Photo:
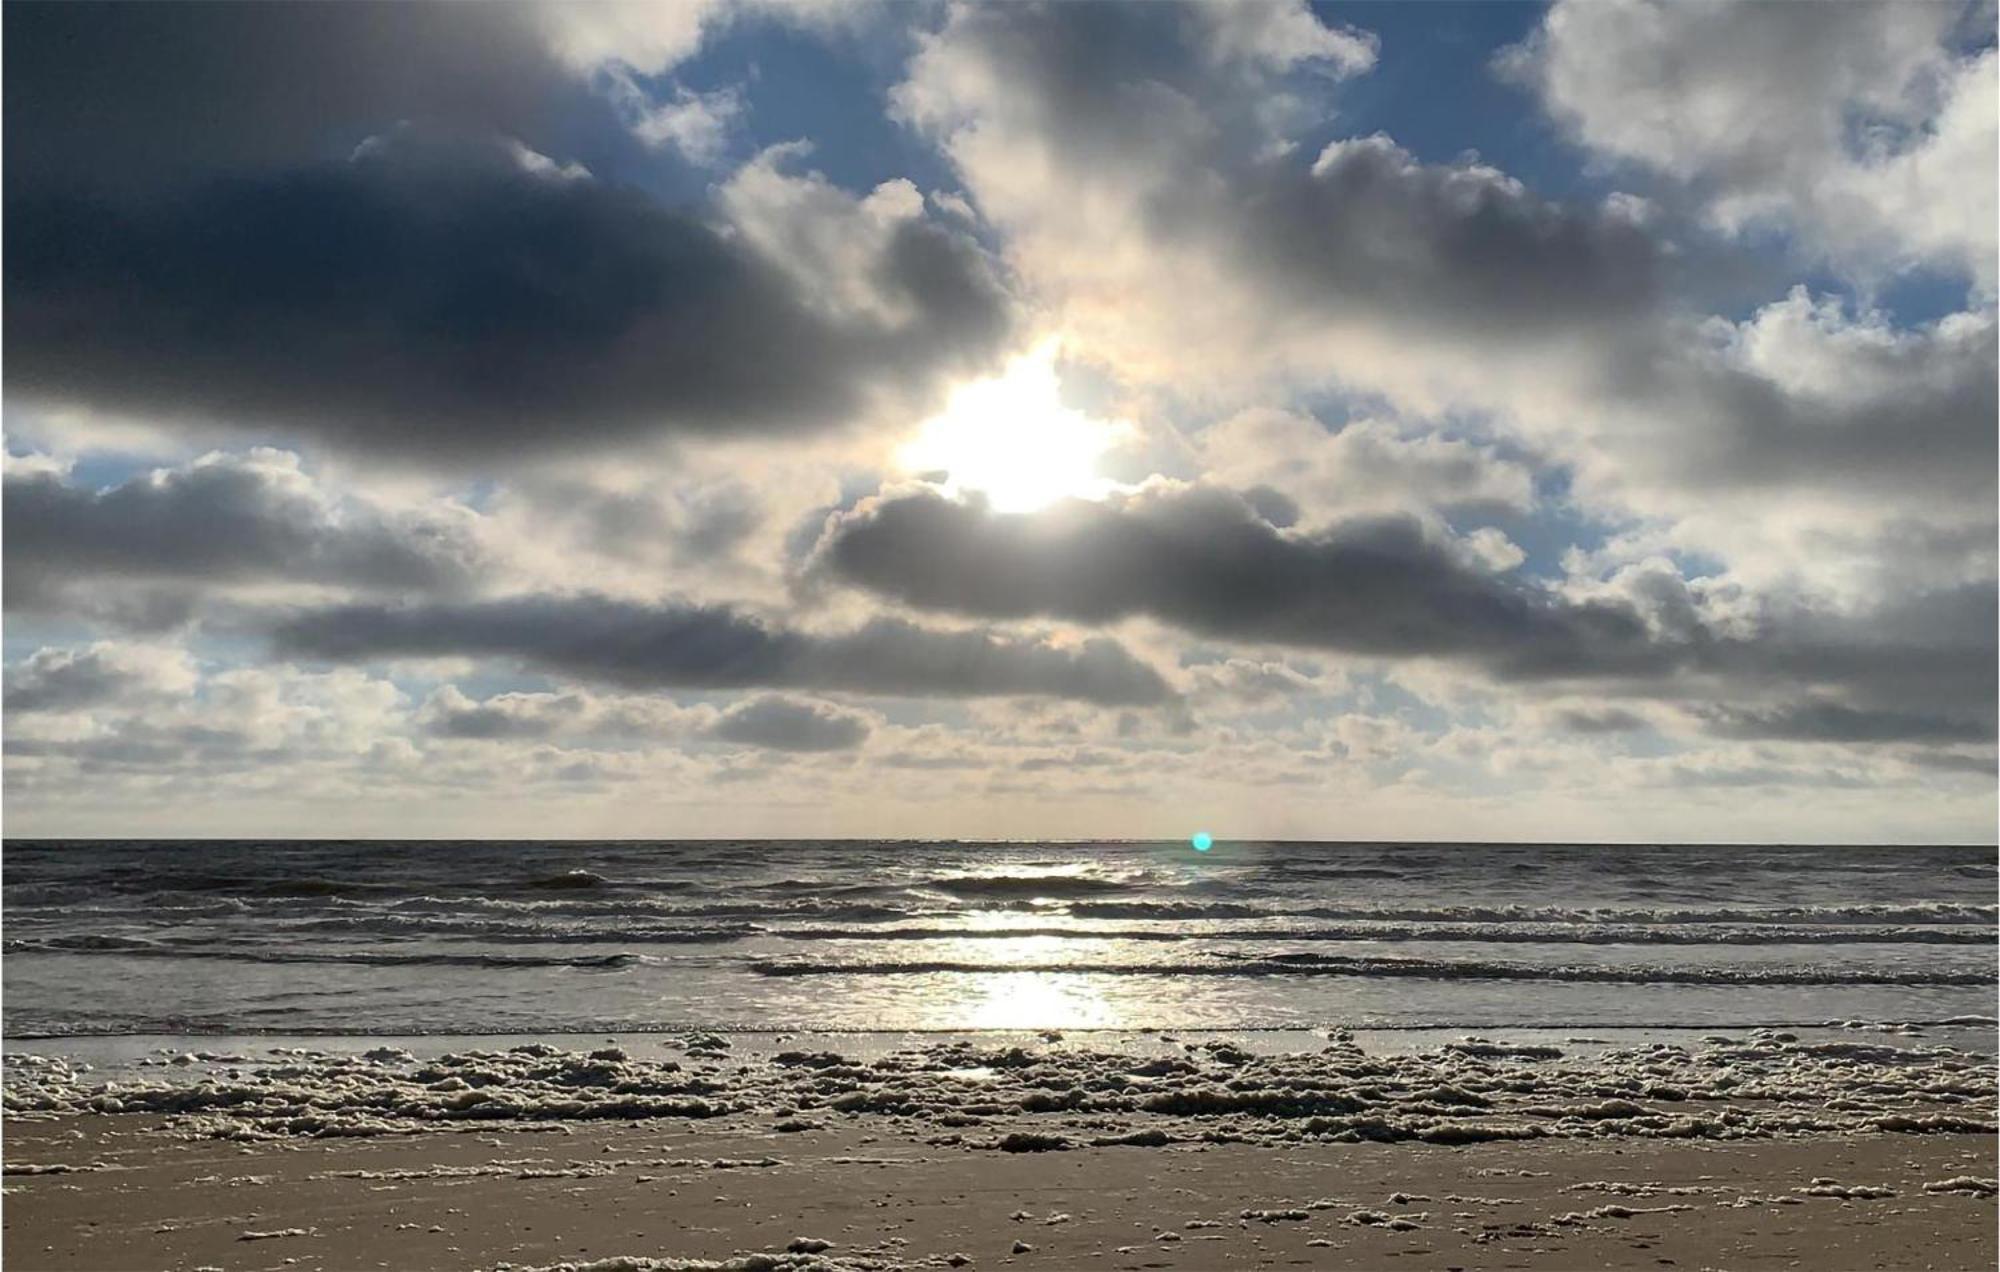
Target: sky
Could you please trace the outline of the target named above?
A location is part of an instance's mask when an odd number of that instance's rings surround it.
[[[1992,842],[1996,815],[1996,61],[1992,2],[1957,3],[887,4],[867,0],[591,3],[8,6],[4,18],[5,817],[13,836],[1242,838],[1790,842]]]

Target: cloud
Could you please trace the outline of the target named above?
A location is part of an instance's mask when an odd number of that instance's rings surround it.
[[[769,693],[746,698],[720,710],[707,705],[683,706],[663,697],[643,695],[602,696],[576,689],[542,692],[504,692],[473,700],[455,685],[445,684],[431,694],[413,719],[423,736],[457,742],[588,744],[621,747],[714,741],[779,751],[808,752],[847,750],[860,746],[872,731],[870,716],[821,700]]]
[[[1064,646],[1045,639],[968,630],[937,631],[882,617],[844,634],[818,634],[769,624],[723,606],[645,605],[594,597],[530,596],[466,604],[356,605],[301,611],[274,626],[276,649],[284,656],[344,662],[466,657],[507,661],[554,674],[629,688],[796,688],[908,697],[1053,696],[1109,705],[1156,705],[1173,697],[1161,675],[1112,640],[1099,638]]]
[[[1376,657],[1461,659],[1506,676],[1586,676],[1657,669],[1679,656],[1657,642],[1636,609],[1608,601],[1576,601],[1494,574],[1475,548],[1406,515],[1350,519],[1319,530],[1281,530],[1261,519],[1242,498],[1221,489],[1159,485],[1107,504],[1070,501],[1038,515],[1001,514],[924,491],[874,499],[832,520],[813,558],[814,569],[908,604],[992,618],[1052,617],[1097,624],[1144,615],[1205,636],[1352,652]]]
[[[1570,732],[1588,735],[1600,735],[1642,732],[1652,729],[1651,723],[1643,716],[1622,708],[1609,707],[1605,708],[1572,708],[1557,712],[1557,720]]]
[[[1468,459],[1536,465],[1574,517],[1712,560],[1744,586],[1857,608],[1992,573],[1995,374],[1992,306],[1975,294],[1937,321],[1900,325],[1865,302],[1800,291],[1743,312],[1786,280],[1783,261],[1753,236],[1725,240],[1682,214],[1679,200],[1648,201],[1620,191],[1593,200],[1549,198],[1475,155],[1429,163],[1384,134],[1316,139],[1338,123],[1339,95],[1314,96],[1305,76],[1223,58],[1170,6],[997,6],[958,12],[922,44],[894,98],[904,117],[937,141],[986,219],[1004,235],[1007,261],[1071,334],[1071,349],[1142,392],[1229,414],[1327,394],[1340,408],[1398,420],[1393,445],[1275,449],[1265,472],[1224,445],[1203,450],[1234,485],[1269,485],[1309,510],[1354,488],[1342,470],[1394,471],[1353,510],[1412,508],[1441,495],[1453,445],[1494,450]],[[1991,147],[1964,161],[1954,208],[1993,186]],[[1810,26],[1818,7],[1749,5],[1747,21]],[[1746,69],[1751,100],[1711,116],[1718,131],[1766,125]],[[1576,11],[1595,23],[1655,13],[1656,9],[1606,4]],[[1826,23],[1895,22],[1907,6],[1885,6]],[[1265,107],[1302,94],[1318,107],[1302,114]],[[1674,27],[1698,24],[1705,5],[1670,10]],[[1644,74],[1669,77],[1677,63],[1658,60]]]
[[[53,453],[6,459],[7,602],[23,656],[6,669],[8,810],[35,834],[298,833],[302,809],[315,833],[650,833],[672,807],[723,833],[1151,834],[1184,807],[1254,834],[1617,836],[1987,836],[1993,805],[1996,442],[1991,7],[1555,4],[1507,65],[1523,120],[1480,122],[1492,153],[1466,153],[1404,90],[1432,41],[1378,40],[1303,3],[886,6],[764,0],[580,4],[31,7],[7,17],[5,286],[8,434]],[[1015,442],[1073,414],[1130,425],[1101,463],[1105,499],[1011,517],[948,493],[981,488],[971,447],[950,487],[883,484],[947,394],[1047,336],[1062,349],[1045,420],[973,422]],[[188,649],[100,635],[190,626]],[[1539,145],[1537,109],[1578,147]]]
[[[1882,710],[1862,710],[1832,702],[1803,701],[1772,708],[1709,707],[1698,713],[1712,731],[1725,737],[1818,742],[1885,742],[1908,741],[1936,743],[1987,741],[1994,735],[1991,719]]]
[[[444,739],[484,741],[513,740],[542,740],[581,726],[592,717],[594,704],[582,693],[499,693],[482,700],[471,699],[455,685],[444,685],[431,694],[417,714],[414,722],[423,733]]]
[[[842,425],[873,404],[936,391],[942,378],[994,356],[1010,327],[1010,304],[971,239],[916,215],[900,219],[847,264],[865,272],[869,307],[828,304],[733,234],[625,188],[525,171],[506,149],[397,138],[352,160],[207,185],[181,198],[141,203],[14,196],[7,217],[8,388],[18,399],[136,413],[197,427],[290,428],[368,452],[496,462],[663,433],[797,432]],[[830,191],[814,211],[874,224],[868,207]]]
[[[1909,762],[1919,767],[1945,772],[1968,774],[1991,780],[2000,770],[2000,757],[1991,752],[1980,754],[1969,754],[1944,751],[1920,751],[1908,756]]]
[[[37,786],[55,770],[72,773],[123,772],[184,773],[209,781],[227,774],[316,760],[359,760],[375,752],[395,738],[404,720],[402,696],[395,686],[348,669],[309,674],[290,668],[234,667],[195,676],[170,653],[159,653],[150,661],[170,669],[166,678],[123,677],[109,688],[61,703],[49,702],[9,727],[6,740],[8,789]],[[88,651],[43,649],[14,671],[32,676],[54,668],[129,656],[129,651],[107,655],[101,648]]]
[[[643,566],[646,583],[656,582],[658,569],[678,567],[681,571],[730,558],[766,522],[761,489],[735,475],[704,482],[677,471],[669,479],[651,479],[636,487],[607,487],[585,480],[544,473],[522,474],[493,505],[492,516],[511,525],[516,536],[534,536],[537,545],[557,552],[565,568],[578,554]]]
[[[722,155],[730,131],[744,111],[741,91],[731,88],[702,94],[679,86],[668,100],[658,102],[626,72],[606,72],[607,92],[634,136],[653,149],[673,149],[692,162],[706,165],[715,163]]]
[[[1189,674],[1199,694],[1255,706],[1267,706],[1297,697],[1328,694],[1342,687],[1342,679],[1315,677],[1282,662],[1231,657],[1190,667]]]
[[[359,499],[336,500],[320,487],[291,453],[261,448],[243,455],[210,454],[178,467],[156,469],[106,489],[90,490],[46,465],[9,464],[3,495],[8,608],[46,612],[101,612],[109,585],[162,585],[187,606],[204,587],[243,583],[324,585],[373,591],[445,592],[466,589],[487,564],[474,513],[454,505],[434,505],[420,511],[393,510]]]
[[[1348,27],[1327,27],[1306,5],[1286,0],[1254,0],[1248,3],[1204,4],[1192,10],[1192,17],[1203,27],[1210,55],[1222,61],[1245,60],[1282,71],[1305,63],[1323,67],[1326,73],[1339,79],[1367,72],[1376,65],[1380,41],[1371,33]]]
[[[774,750],[796,752],[819,752],[851,750],[860,746],[871,732],[866,718],[828,703],[765,694],[736,705],[723,712],[708,734],[718,740]]]
[[[34,7],[9,20],[5,57],[5,132],[9,194],[62,189],[157,191],[223,173],[266,173],[346,150],[403,119],[430,127],[518,136],[535,145],[555,133],[562,117],[590,104],[589,91],[549,56],[546,41],[523,6],[478,4],[202,5],[171,6],[80,3]]]
[[[1646,311],[1658,297],[1662,261],[1660,240],[1614,209],[1570,207],[1543,199],[1496,169],[1476,162],[1424,165],[1383,134],[1328,143],[1308,169],[1276,163],[1261,171],[1262,184],[1246,191],[1234,250],[1267,290],[1333,321],[1374,314],[1491,344],[1524,343]]]
[[[74,712],[106,703],[167,699],[188,695],[196,684],[196,671],[185,653],[177,649],[115,642],[98,642],[84,649],[43,648],[5,670],[4,710],[11,715]]]
[[[1912,328],[1894,328],[1880,313],[1856,312],[1797,287],[1740,323],[1709,322],[1705,334],[1655,362],[1653,373],[1636,376],[1627,396],[1663,420],[1711,417],[1729,424],[1684,433],[1676,446],[1661,446],[1650,460],[1633,449],[1620,452],[1635,474],[1668,470],[1690,486],[1835,490],[1937,509],[1940,498],[1990,509],[1996,442],[1991,420],[2000,407],[1994,383],[2000,364],[1993,311],[1958,313]]]
[[[1492,446],[1410,430],[1406,432],[1390,422],[1362,419],[1331,429],[1310,416],[1268,408],[1256,408],[1239,413],[1204,430],[1198,440],[1205,472],[1216,481],[1241,488],[1267,486],[1322,514],[1441,508],[1528,510],[1534,502],[1534,472],[1529,465],[1502,456]]]
[[[1869,714],[1884,713],[1891,719],[1911,713],[1973,722],[1990,732],[2000,691],[2000,665],[1994,657],[1994,632],[2000,624],[2000,599],[1991,579],[1882,598],[1861,609],[1818,608],[1793,601],[1767,601],[1742,633],[1718,647],[1716,669],[1734,677],[1744,692],[1772,698],[1791,686],[1836,690],[1842,704]],[[1777,719],[1793,709],[1786,704]]]
[[[1641,0],[1605,3],[1558,0],[1530,41],[1502,56],[1503,71],[1536,90],[1547,110],[1579,143],[1602,155],[1650,168],[1693,187],[1714,222],[1731,231],[1774,222],[1796,230],[1814,252],[1845,268],[1880,274],[1924,265],[1969,273],[1990,291],[1995,282],[1996,61],[1993,51],[1963,48],[1991,39],[1991,9],[1975,4],[1847,3],[1835,6]]]
[[[1035,515],[1000,514],[924,491],[877,497],[833,518],[812,557],[811,571],[919,608],[997,619],[1048,617],[1095,625],[1146,616],[1188,633],[1240,643],[1321,649],[1404,663],[1431,659],[1468,668],[1492,683],[1592,682],[1608,693],[1704,701],[1809,689],[1858,713],[1936,712],[1968,731],[1991,730],[1995,588],[1990,580],[1878,599],[1858,609],[1808,604],[1795,598],[1747,596],[1724,580],[1690,580],[1665,559],[1630,564],[1601,579],[1574,576],[1550,587],[1512,575],[1492,542],[1456,537],[1411,515],[1356,517],[1316,528],[1279,529],[1258,516],[1243,498],[1222,489],[1157,484],[1103,504],[1071,501]]]
[[[871,0],[679,0],[665,4],[650,0],[597,0],[583,5],[566,0],[534,0],[523,7],[558,59],[576,75],[587,77],[608,66],[626,66],[646,75],[660,75],[696,52],[709,32],[746,19],[775,20],[828,30],[861,16]]]
[[[1276,368],[1409,363],[1412,343],[1433,351],[1459,343],[1521,352],[1651,311],[1667,270],[1660,241],[1619,208],[1564,207],[1475,159],[1427,166],[1382,135],[1338,139],[1301,156],[1295,134],[1328,118],[1309,65],[1225,57],[1213,31],[1174,5],[962,8],[921,47],[893,98],[901,115],[940,143],[987,218],[1007,233],[1009,259],[1091,350],[1135,377],[1194,383],[1223,395]],[[1299,5],[1290,25],[1316,22]]]
[[[727,8],[716,0],[683,0],[670,4],[656,4],[641,0],[604,0],[586,5],[545,1],[532,7],[532,17],[557,58],[575,74],[586,77],[604,67],[621,63],[649,76],[664,72],[699,49],[705,27],[724,15]]]
[[[700,49],[704,35],[743,17],[830,31],[866,6],[842,0],[593,0],[524,0],[520,3],[361,3],[322,5],[131,5],[82,1],[27,10],[9,24],[4,88],[9,187],[157,190],[223,173],[266,173],[339,153],[403,120],[426,129],[519,137],[540,152],[581,135],[599,155],[616,153],[624,139],[619,84],[663,75]],[[655,140],[640,135],[626,149]]]

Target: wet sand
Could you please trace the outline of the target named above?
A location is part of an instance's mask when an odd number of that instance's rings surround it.
[[[7,1120],[4,1261],[8,1269],[459,1269],[550,1266],[806,1268],[831,1272],[923,1268],[1089,1269],[1381,1268],[1988,1269],[1996,1263],[1995,1200],[1967,1183],[1936,1192],[1944,1181],[1994,1178],[1994,1136],[1886,1134],[1724,1142],[1626,1139],[1436,1144],[1415,1143],[1183,1144],[1014,1153],[941,1144],[920,1129],[861,1120],[787,1133],[733,1119],[478,1127],[361,1139],[191,1140],[160,1118],[82,1114]]]

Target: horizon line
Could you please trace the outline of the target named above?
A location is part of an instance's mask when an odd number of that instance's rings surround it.
[[[1078,837],[1004,837],[982,838],[911,836],[628,836],[594,837],[544,836],[522,838],[361,835],[329,836],[246,835],[212,836],[0,836],[0,848],[13,844],[262,843],[617,844],[713,844],[717,843],[816,844],[1049,845],[1111,845],[1185,842],[1187,836]],[[1305,845],[1497,848],[1522,847],[1632,848],[1636,847],[1849,848],[1917,849],[1932,848],[1988,849],[2000,853],[2000,842],[1942,841],[1698,840],[1558,840],[1536,839],[1494,840],[1434,839],[1331,839],[1256,837],[1216,837],[1215,845]]]

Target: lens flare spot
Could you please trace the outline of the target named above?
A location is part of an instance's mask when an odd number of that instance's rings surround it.
[[[1198,831],[1191,836],[1191,844],[1196,852],[1207,853],[1212,849],[1214,842],[1212,835],[1205,831]]]

